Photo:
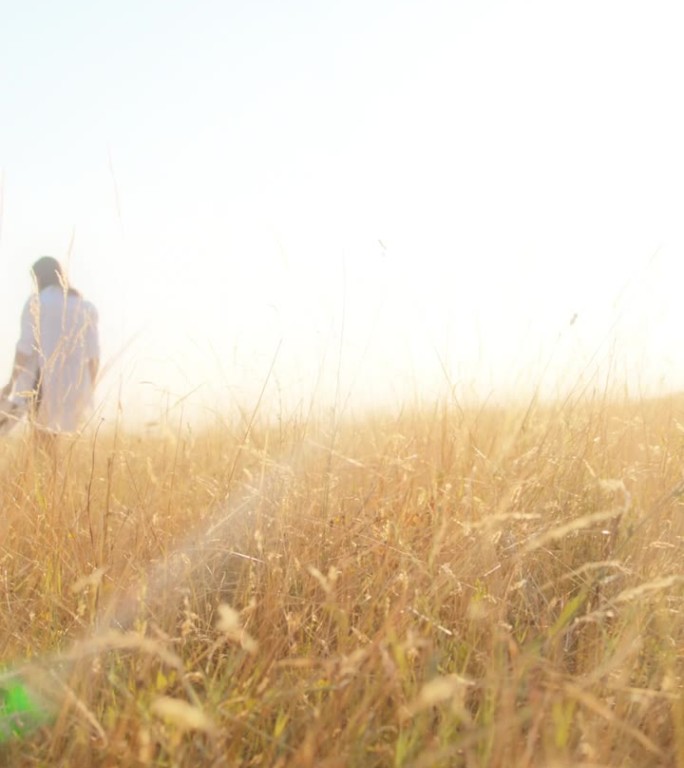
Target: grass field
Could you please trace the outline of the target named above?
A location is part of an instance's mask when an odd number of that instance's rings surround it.
[[[219,424],[197,434],[181,425],[162,436],[108,432],[60,447],[55,462],[17,439],[1,445],[0,631],[5,691],[20,677],[45,715],[39,723],[5,721],[4,732],[26,729],[0,743],[0,764],[19,766],[377,766],[428,768],[435,766],[684,766],[683,509],[676,489],[684,475],[684,398],[619,402],[597,396],[594,400],[525,408],[463,410],[455,404],[350,422],[296,420],[269,425]]]

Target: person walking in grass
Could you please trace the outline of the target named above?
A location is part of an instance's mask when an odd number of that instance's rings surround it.
[[[34,263],[31,270],[35,285],[35,291],[25,304],[21,318],[21,327],[11,375],[1,394],[15,405],[15,418],[22,412],[28,412],[31,421],[37,431],[46,436],[77,431],[92,401],[100,359],[97,311],[93,304],[83,298],[81,294],[69,285],[60,263],[52,257],[44,256]]]

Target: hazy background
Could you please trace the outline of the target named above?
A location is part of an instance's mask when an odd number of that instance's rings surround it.
[[[684,388],[684,310],[682,300],[684,181],[683,39],[684,10],[679,2],[435,0],[249,1],[122,0],[115,4],[26,1],[2,4],[0,18],[0,167],[3,173],[0,230],[0,380],[9,375],[21,307],[30,288],[29,265],[40,255],[51,254],[67,262],[72,280],[99,308],[105,375],[99,390],[111,416],[118,401],[129,418],[155,419],[163,408],[192,418],[252,405],[275,358],[267,399],[285,415],[314,401],[318,407],[388,405],[454,390],[461,397],[525,396],[538,386],[548,396],[611,379],[636,394]]]

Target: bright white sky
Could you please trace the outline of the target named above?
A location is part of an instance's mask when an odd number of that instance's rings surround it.
[[[112,404],[120,396],[125,414],[151,418],[186,394],[186,414],[252,406],[280,343],[269,396],[286,413],[312,399],[321,408],[337,402],[390,405],[444,391],[449,379],[459,395],[500,398],[540,386],[547,394],[597,382],[596,369],[636,391],[684,389],[684,307],[681,276],[684,253],[684,110],[680,110],[684,67],[684,6],[677,2],[609,0],[351,0],[339,1],[121,0],[115,4],[25,0],[3,6],[0,28],[0,166],[3,180],[0,245],[0,378],[8,377],[31,262],[47,253],[68,262],[71,279],[100,310],[104,363],[115,360],[99,391]]]

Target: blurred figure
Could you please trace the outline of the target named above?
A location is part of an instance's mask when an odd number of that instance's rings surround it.
[[[21,414],[28,411],[32,423],[39,432],[45,435],[76,431],[92,401],[94,388],[99,366],[98,316],[95,307],[83,298],[79,292],[69,286],[61,266],[56,259],[47,256],[39,259],[31,269],[37,291],[27,300],[22,313],[20,336],[16,349],[11,377],[1,393],[15,407],[8,409],[15,421]]]

